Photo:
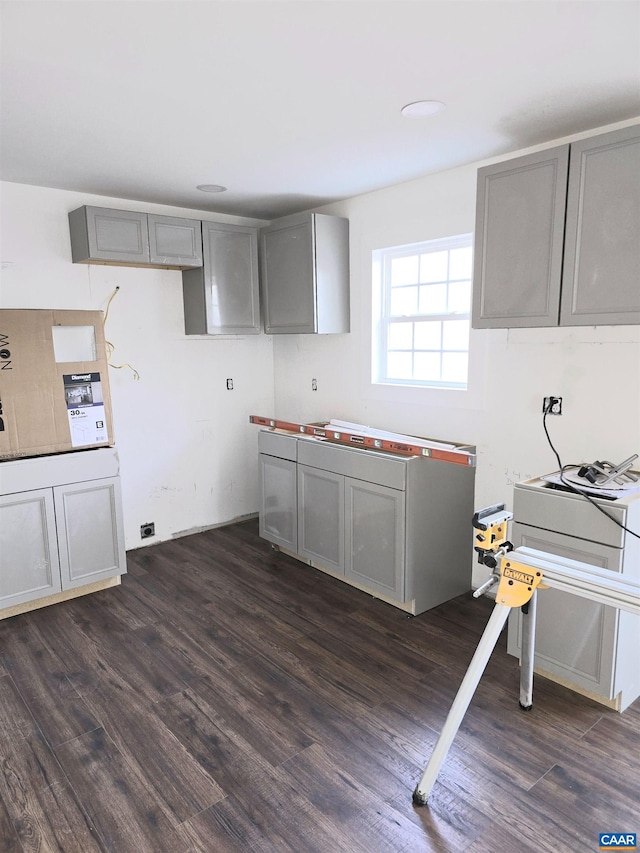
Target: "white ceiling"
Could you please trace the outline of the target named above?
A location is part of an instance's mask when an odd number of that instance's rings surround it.
[[[0,176],[3,180],[268,219],[608,124],[640,115],[640,3],[614,0],[547,0],[370,2],[366,0],[296,0],[292,2],[235,0],[72,0],[41,2],[2,2],[2,156]],[[403,120],[399,108],[418,99],[444,100],[448,109],[431,119]],[[224,184],[229,192],[206,196],[194,188],[201,183]]]

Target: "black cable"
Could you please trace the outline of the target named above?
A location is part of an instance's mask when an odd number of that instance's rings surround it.
[[[546,418],[551,408],[551,403],[549,403],[543,414],[543,427],[549,444],[556,457],[560,471],[560,479],[564,486],[571,491],[583,497],[598,510],[618,526],[635,537],[640,539],[640,535],[624,525],[616,518],[610,514],[602,507],[588,494],[564,478],[564,471],[569,468],[578,468],[581,466],[572,464],[563,465],[559,455],[551,440],[546,424]]]

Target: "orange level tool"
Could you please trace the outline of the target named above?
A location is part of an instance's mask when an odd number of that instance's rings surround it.
[[[251,423],[274,429],[316,437],[334,443],[363,447],[368,449],[379,450],[405,456],[419,456],[471,467],[475,467],[476,461],[476,455],[462,449],[442,449],[403,442],[355,433],[350,433],[342,429],[332,429],[331,424],[304,424],[251,415],[249,419]]]

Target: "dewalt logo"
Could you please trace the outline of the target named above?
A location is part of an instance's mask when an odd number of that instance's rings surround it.
[[[534,582],[534,575],[519,571],[509,567],[505,567],[503,571],[504,577],[526,584],[530,587]]]

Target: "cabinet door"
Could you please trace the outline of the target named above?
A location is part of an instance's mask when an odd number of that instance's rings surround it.
[[[568,193],[561,323],[566,325],[619,324],[639,324],[640,317],[640,128],[636,126],[572,143]]]
[[[262,229],[261,238],[264,308],[265,314],[265,329],[266,333],[312,333],[317,331],[315,262],[313,220],[311,215],[295,218],[286,225],[281,224]]]
[[[126,572],[126,564],[119,478],[115,477],[69,485],[54,487],[54,495],[62,584],[62,589],[69,589],[109,578]]]
[[[344,574],[344,476],[298,464],[298,554],[338,573]]]
[[[405,495],[402,491],[349,478],[345,479],[345,576],[397,601],[405,601],[404,539],[405,529]]]
[[[618,611],[614,608],[553,589],[539,591],[536,623],[535,666],[558,677],[565,683],[571,684],[613,700],[613,690],[617,644]],[[622,550],[553,532],[514,523],[513,534],[515,547],[522,545],[617,572],[621,570]],[[522,616],[518,608],[512,612],[509,622],[508,641],[508,652],[520,657]]]
[[[203,250],[203,268],[183,272],[183,291],[186,334],[259,334],[260,328],[257,229],[220,223],[202,222]]]
[[[200,220],[196,220],[148,214],[150,263],[164,266],[185,267],[202,267],[202,228]]]
[[[569,146],[565,145],[480,169],[478,173],[474,266],[472,327],[477,328],[558,326]]]
[[[275,457],[264,454],[259,454],[260,490],[259,535],[271,542],[295,552],[297,548],[297,482],[295,461]]]
[[[0,496],[0,608],[8,607],[61,591],[61,583],[56,536],[53,494],[51,488]]]
[[[141,213],[100,208],[87,207],[86,212],[89,255],[91,259],[111,261],[127,262],[132,264],[149,263],[149,247],[147,214]]]

